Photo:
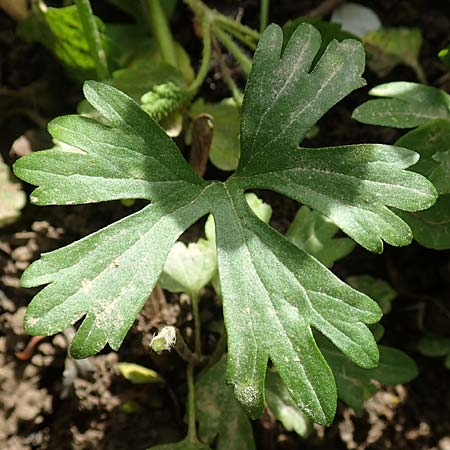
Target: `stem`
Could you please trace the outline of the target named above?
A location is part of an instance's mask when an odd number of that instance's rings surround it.
[[[193,11],[195,16],[199,17],[203,15],[208,8],[206,6],[201,0],[184,0],[184,1],[189,8]]]
[[[229,67],[226,64],[223,56],[218,45],[216,40],[214,40],[215,45],[215,49],[219,55],[219,61],[222,74],[224,80],[226,85],[227,85],[231,92],[236,105],[240,108],[242,107],[243,96],[242,93],[232,77]]]
[[[199,441],[197,434],[196,425],[195,394],[194,371],[194,366],[190,363],[187,368],[187,377],[188,395],[187,404],[188,424],[188,428],[187,441],[194,443],[198,443]]]
[[[98,79],[103,80],[110,77],[105,51],[102,44],[100,35],[94,15],[89,0],[75,0],[75,2],[85,35],[88,42],[90,52],[95,64]]]
[[[202,38],[203,44],[202,57],[202,61],[198,72],[195,78],[189,87],[190,94],[194,96],[202,84],[208,73],[210,69],[211,51],[211,25],[209,21],[205,20],[202,23]]]
[[[201,355],[201,324],[199,310],[199,298],[198,293],[190,293],[191,300],[193,313],[194,322],[195,344],[195,352],[197,355]]]
[[[252,63],[250,59],[242,51],[229,35],[218,27],[214,27],[214,33],[220,41],[235,58],[241,66],[244,73],[248,76],[250,72]]]
[[[419,62],[416,64],[412,65],[412,67],[415,72],[419,82],[425,84],[427,84],[427,81],[426,76]]]
[[[264,31],[268,24],[269,6],[270,0],[261,0],[260,13],[260,34]]]
[[[219,26],[225,31],[227,32],[252,50],[256,50],[257,44],[257,40],[256,40],[252,37],[246,34],[242,34],[238,29],[232,28],[225,24],[220,24]]]
[[[257,41],[260,39],[260,34],[255,30],[245,25],[243,25],[233,19],[218,13],[217,12],[214,19],[215,23],[220,25],[224,25],[230,28],[233,28],[241,33],[250,37]]]
[[[147,0],[146,3],[148,10],[150,23],[157,42],[160,53],[163,61],[175,67],[178,67],[177,58],[173,37],[169,27],[167,19],[161,6],[160,0]]]

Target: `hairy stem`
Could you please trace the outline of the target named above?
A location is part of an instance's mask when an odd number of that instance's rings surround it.
[[[75,0],[75,2],[85,35],[88,42],[90,52],[95,64],[98,79],[103,80],[110,77],[107,61],[106,54],[102,44],[100,35],[95,18],[92,11],[91,5],[89,0]]]
[[[252,50],[256,50],[258,40],[246,34],[243,34],[242,32],[235,28],[229,27],[228,25],[224,24],[219,24],[220,28],[227,32],[238,40]]]
[[[214,18],[214,22],[222,26],[223,25],[229,28],[232,28],[238,31],[243,35],[247,35],[257,41],[260,39],[260,35],[257,31],[230,18],[221,14],[217,13]]]
[[[177,59],[173,37],[166,17],[161,6],[160,0],[146,0],[146,2],[150,24],[156,39],[161,56],[164,62],[177,68]]]
[[[222,76],[225,83],[231,91],[233,98],[237,106],[240,108],[242,107],[243,95],[239,88],[232,77],[229,67],[228,67],[220,50],[220,46],[218,44],[216,40],[214,40],[216,50],[219,56],[219,60]]]
[[[210,69],[211,53],[211,25],[209,21],[205,20],[202,23],[202,38],[203,44],[202,57],[202,61],[198,72],[195,78],[189,87],[190,94],[194,96],[204,81]]]
[[[244,73],[248,76],[250,72],[251,68],[251,61],[248,56],[244,53],[228,34],[218,27],[214,27],[214,33],[220,41],[234,57],[240,65]]]

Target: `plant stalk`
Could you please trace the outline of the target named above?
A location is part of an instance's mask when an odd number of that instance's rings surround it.
[[[227,32],[238,40],[244,45],[245,45],[252,50],[256,50],[258,41],[256,40],[252,37],[246,34],[241,33],[241,32],[234,28],[229,27],[225,24],[219,24],[220,28]]]
[[[201,65],[195,78],[189,87],[190,95],[195,95],[198,90],[203,83],[210,69],[211,53],[211,25],[209,21],[205,20],[202,23],[202,41],[203,45]]]
[[[217,12],[214,18],[214,22],[222,26],[223,25],[227,27],[232,28],[239,32],[252,38],[257,41],[259,40],[260,34],[255,30],[245,25],[241,24],[233,19],[218,13]]]
[[[220,41],[234,57],[240,65],[244,73],[248,76],[250,72],[252,63],[248,56],[244,53],[228,34],[218,27],[214,27],[214,33]]]
[[[178,68],[177,57],[173,37],[165,14],[161,6],[160,0],[146,0],[149,20],[151,27],[156,39],[161,56],[164,62],[173,66]]]
[[[268,25],[269,7],[270,0],[261,0],[260,11],[260,33],[262,33]]]
[[[201,324],[199,310],[199,297],[198,293],[190,293],[190,295],[192,306],[193,315],[194,323],[195,344],[195,348],[194,353],[201,356]]]
[[[188,364],[187,371],[187,381],[188,393],[187,404],[188,424],[188,428],[187,441],[194,443],[198,443],[199,441],[197,434],[196,425],[195,393],[194,371],[194,367],[192,364]]]
[[[75,2],[84,32],[86,38],[88,42],[90,52],[95,64],[98,80],[103,80],[110,77],[106,55],[105,51],[102,44],[100,35],[95,18],[92,11],[91,5],[89,0],[75,0]]]

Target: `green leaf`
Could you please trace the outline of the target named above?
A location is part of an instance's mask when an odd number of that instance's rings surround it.
[[[216,442],[216,446],[217,450],[227,450],[231,449],[248,450],[254,450],[255,446],[252,429],[249,419],[241,408],[234,396],[233,388],[225,384],[226,358],[226,354],[220,361],[200,376],[196,384],[196,408],[199,425],[199,436],[202,441],[210,445]]]
[[[39,42],[55,54],[66,69],[67,73],[76,81],[81,82],[87,79],[96,77],[95,64],[91,56],[88,43],[85,37],[83,29],[76,6],[70,6],[62,8],[44,8],[41,4],[34,8],[32,13],[28,15],[24,21],[20,23],[18,33],[24,39],[30,42]],[[104,34],[105,27],[102,21],[96,17],[97,24],[103,41],[103,47],[108,50],[110,44]]]
[[[364,401],[373,395],[378,390],[371,380],[376,380],[382,383],[391,385],[402,384],[410,381],[416,377],[418,373],[414,360],[404,353],[399,350],[392,348],[383,346],[379,346],[380,358],[378,366],[370,369],[364,369],[356,365],[347,357],[341,352],[327,339],[320,337],[318,340],[320,348],[332,370],[336,381],[338,397],[348,405],[354,409],[357,414],[361,414],[363,410],[363,405]]]
[[[363,41],[369,53],[368,65],[380,77],[384,77],[395,67],[400,64],[405,64],[415,70],[419,79],[424,77],[419,61],[419,56],[423,40],[420,28],[394,27],[392,28],[381,28],[377,30],[369,32],[363,36]]]
[[[400,212],[401,217],[406,221],[413,231],[415,240],[425,247],[437,250],[444,250],[450,248],[450,195],[440,195],[435,205],[425,211],[422,211],[409,214]]]
[[[194,75],[189,56],[180,44],[175,41],[175,50],[178,62],[178,69],[164,62],[159,52],[158,46],[155,40],[147,37],[142,31],[140,35],[132,36],[128,52],[133,51],[126,66],[121,68],[113,73],[113,78],[110,83],[117,88],[124,92],[138,102],[143,95],[149,92],[157,85],[170,82],[181,87],[192,82]],[[120,40],[118,35],[115,40]],[[126,54],[126,49],[122,51]]]
[[[389,126],[399,128],[413,128],[427,123],[435,119],[450,118],[450,96],[442,90],[433,87],[411,82],[393,82],[380,85],[370,90],[368,94],[378,97],[386,97],[381,99],[367,101],[354,110],[352,117],[360,122],[375,125]]]
[[[302,413],[289,395],[277,373],[275,371],[268,369],[266,377],[266,400],[269,408],[275,418],[281,422],[287,431],[294,431],[300,436],[304,438],[308,437],[312,431],[313,427],[312,421]]]
[[[21,283],[27,287],[46,285],[31,302],[25,320],[26,330],[43,336],[54,333],[84,318],[70,348],[75,357],[87,356],[100,350],[108,343],[116,350],[159,278],[170,250],[181,233],[200,218],[211,213],[214,218],[218,262],[229,348],[226,380],[234,385],[235,396],[250,416],[258,416],[264,409],[264,383],[268,359],[272,361],[292,399],[300,409],[318,423],[330,424],[336,409],[336,387],[331,370],[317,346],[312,329],[319,330],[355,363],[366,368],[377,366],[378,348],[366,324],[377,322],[382,314],[377,304],[338,279],[327,268],[258,218],[246,201],[245,190],[263,187],[284,193],[320,211],[366,247],[380,252],[383,239],[398,246],[409,242],[410,230],[387,206],[413,211],[428,207],[436,200],[433,186],[419,174],[403,170],[417,161],[417,154],[409,150],[383,145],[365,145],[319,149],[297,148],[301,138],[326,111],[353,89],[363,84],[364,50],[357,41],[332,42],[311,72],[309,67],[320,45],[320,35],[311,25],[303,24],[294,32],[280,60],[283,38],[280,27],[268,26],[259,43],[244,97],[241,124],[241,159],[237,172],[225,182],[203,180],[194,173],[170,138],[133,100],[110,86],[88,81],[84,95],[109,123],[105,125],[86,118],[68,116],[54,120],[49,131],[63,146],[24,157],[14,165],[15,174],[37,186],[31,197],[38,204],[86,203],[125,198],[143,198],[153,202],[140,211],[66,247],[44,255],[25,272]]]
[[[233,99],[225,99],[218,103],[207,103],[201,97],[192,104],[189,114],[193,117],[203,113],[210,114],[213,120],[213,137],[211,145],[209,157],[212,163],[220,169],[226,171],[235,170],[238,166],[240,150],[239,135],[240,111]]]
[[[146,384],[159,383],[163,382],[163,380],[158,373],[153,370],[138,364],[132,363],[123,362],[118,364],[118,368],[122,376],[134,384]]]
[[[379,305],[384,315],[387,314],[391,311],[391,303],[397,297],[397,293],[388,283],[381,279],[375,278],[369,275],[362,275],[358,276],[347,277],[346,282],[351,286],[359,291],[364,293],[376,301]]]
[[[159,283],[163,288],[173,292],[182,292],[198,294],[200,290],[210,282],[217,269],[217,260],[214,249],[207,241],[201,239],[196,243],[191,243],[187,246],[181,242],[176,243],[170,252],[166,261]]]
[[[421,159],[411,169],[427,177],[435,186],[440,195],[435,205],[425,211],[400,214],[413,230],[414,238],[423,246],[439,250],[450,248],[450,120],[437,119],[409,132],[399,139],[396,144],[416,151],[421,155]]]
[[[67,116],[54,120],[49,127],[53,137],[70,146],[68,150],[61,148],[38,152],[20,160],[13,166],[16,174],[34,184],[41,184],[30,197],[38,204],[59,204],[84,203],[122,198],[147,198],[155,201],[140,211],[67,247],[45,255],[28,269],[22,280],[23,286],[36,286],[49,283],[30,304],[25,321],[28,331],[37,334],[52,334],[70,325],[86,314],[87,316],[72,344],[72,353],[79,358],[101,350],[106,343],[117,349],[159,277],[168,254],[179,235],[190,225],[208,212],[208,187],[185,162],[175,145],[159,127],[130,99],[110,86],[92,82],[85,85],[85,94],[90,103],[110,122],[111,127],[77,116]]]
[[[22,191],[20,183],[14,181],[8,165],[4,163],[0,157],[0,227],[2,227],[15,222],[20,217],[20,210],[26,205],[26,194]]]
[[[420,339],[417,348],[419,352],[426,356],[433,357],[441,357],[445,356],[450,353],[450,337],[441,337],[429,335],[430,336],[425,336]]]
[[[248,82],[244,99],[241,129],[241,160],[236,176],[244,186],[274,190],[312,207],[328,217],[351,237],[369,250],[382,252],[382,239],[393,245],[407,245],[413,237],[407,225],[386,207],[401,205],[400,209],[426,209],[434,203],[435,197],[427,181],[403,170],[417,161],[418,155],[404,149],[372,144],[316,149],[297,148],[298,144],[306,132],[325,111],[351,90],[363,85],[360,75],[363,69],[364,51],[361,44],[355,41],[332,42],[311,74],[307,71],[320,42],[318,32],[312,27],[303,23],[289,41],[281,61],[279,55],[282,40],[281,33],[274,28],[265,33],[255,54],[252,72]]]
[[[313,61],[312,66],[314,66],[320,58],[331,41],[336,40],[340,42],[346,39],[358,39],[355,35],[341,29],[341,24],[321,20],[319,19],[304,17],[298,17],[298,18],[290,20],[283,25],[284,45],[288,42],[292,35],[300,24],[304,23],[308,23],[312,25],[320,32],[322,40],[320,47]]]
[[[400,138],[395,144],[415,151],[420,154],[420,160],[410,169],[427,177],[434,185],[439,194],[450,194],[450,120],[440,119],[436,119],[409,132]]]
[[[307,206],[302,206],[297,213],[285,236],[298,247],[315,257],[323,264],[327,267],[331,267],[336,261],[344,257],[353,251],[355,244],[351,239],[345,238],[335,238],[334,236],[339,229],[336,225],[327,218],[318,212],[310,210]]]

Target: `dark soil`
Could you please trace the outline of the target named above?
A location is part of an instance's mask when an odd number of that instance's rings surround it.
[[[187,298],[156,291],[150,298],[118,353],[104,350],[100,355],[76,362],[67,356],[67,346],[75,329],[41,340],[20,359],[16,355],[35,341],[23,331],[22,322],[25,309],[35,292],[19,287],[19,278],[24,269],[41,254],[76,240],[142,207],[139,202],[127,209],[118,201],[100,205],[65,207],[38,207],[27,205],[19,221],[0,230],[0,448],[6,450],[32,450],[144,449],[158,443],[177,441],[187,429],[183,419],[185,390],[184,363],[173,354],[158,357],[149,351],[148,345],[153,333],[164,324],[175,324],[190,339],[192,319]],[[427,331],[450,336],[450,253],[433,251],[412,243],[408,248],[386,248],[384,255],[374,255],[360,248],[336,265],[333,270],[341,277],[366,273],[388,280],[399,293],[392,310],[383,320],[386,332],[382,342],[408,352],[417,362],[421,374],[406,386],[384,387],[367,403],[363,417],[356,417],[352,411],[340,403],[334,424],[328,428],[318,427],[307,441],[287,431],[267,414],[253,424],[258,450],[347,449],[450,450],[450,373],[440,361],[420,356],[416,350],[417,340]],[[16,37],[14,22],[0,11],[0,149],[3,160],[9,164],[30,151],[44,148],[51,143],[45,131],[46,122],[57,115],[73,112],[81,96],[80,89],[68,81],[59,65],[47,51],[38,45],[27,44]],[[425,40],[420,60],[430,84],[450,91],[449,78],[436,57],[437,52],[448,44],[450,37],[450,3],[439,0],[389,1],[360,1],[380,14],[384,26],[420,26]],[[414,73],[407,67],[400,66],[382,79],[367,69],[365,76],[369,85],[350,95],[319,121],[320,134],[307,145],[320,146],[366,142],[392,143],[402,134],[398,130],[362,125],[350,119],[353,109],[367,99],[367,90],[382,82],[397,80],[416,81]],[[158,385],[133,385],[119,376],[117,361],[135,362],[155,369],[167,379],[169,388]],[[285,232],[299,205],[271,192],[260,192],[261,196],[273,206],[275,228]],[[321,2],[309,0],[299,2],[280,0],[272,2],[271,17],[277,24],[305,14]],[[233,1],[208,2],[229,15],[241,14],[244,22],[257,27],[258,8],[256,0]],[[174,22],[175,35],[196,60],[201,48],[194,32],[186,23],[188,12],[181,8]],[[213,70],[201,94],[211,101],[229,95]],[[220,311],[212,291],[207,291],[201,308],[204,321],[217,317]],[[102,1],[94,2],[97,13],[106,20],[121,20],[121,14]],[[204,348],[212,352],[217,338],[205,330]],[[201,229],[198,225],[187,233],[185,239],[197,239]],[[225,176],[208,165],[207,178]],[[237,68],[234,75],[240,80]]]

